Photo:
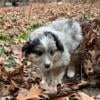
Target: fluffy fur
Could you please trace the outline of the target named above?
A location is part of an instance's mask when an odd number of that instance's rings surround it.
[[[62,79],[66,68],[70,61],[71,55],[72,52],[78,47],[80,43],[83,38],[83,36],[80,25],[78,22],[70,19],[61,19],[63,20],[58,20],[54,21],[50,24],[48,26],[44,26],[37,29],[33,32],[31,34],[29,38],[29,41],[26,42],[22,49],[22,50],[25,54],[26,57],[33,62],[33,64],[37,65],[41,69],[42,75],[43,73],[44,78],[48,84],[49,85],[56,85],[62,82]],[[69,70],[69,77],[71,77],[73,76],[75,72],[73,70]]]

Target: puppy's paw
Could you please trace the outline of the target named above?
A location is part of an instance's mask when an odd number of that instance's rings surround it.
[[[75,75],[75,67],[73,66],[69,66],[67,71],[67,75],[69,78],[73,78]]]
[[[42,80],[41,84],[40,82],[40,87],[44,90],[45,90],[46,93],[56,93],[57,91],[57,86],[52,85],[48,85],[46,81],[44,80]]]
[[[75,76],[75,72],[74,72],[70,70],[67,72],[67,76],[70,78],[73,78]]]

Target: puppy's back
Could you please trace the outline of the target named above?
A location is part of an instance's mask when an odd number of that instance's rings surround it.
[[[62,20],[57,20],[52,22],[49,26],[53,28],[57,31],[63,34],[64,35],[63,40],[64,40],[67,47],[68,50],[69,48],[69,52],[71,49],[71,51],[75,50],[80,43],[83,38],[83,34],[81,30],[81,28],[79,22],[76,21],[71,19],[60,19]]]

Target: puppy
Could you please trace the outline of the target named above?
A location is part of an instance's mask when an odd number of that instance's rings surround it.
[[[77,21],[69,19],[60,19],[62,20],[58,20],[54,21],[50,24],[46,26],[41,27],[37,29],[33,32],[31,34],[28,41],[25,44],[22,49],[22,52],[24,52],[26,57],[35,65],[39,67],[41,71],[45,81],[46,81],[48,85],[52,85],[54,86],[62,82],[62,79],[66,68],[70,61],[71,55],[74,51],[79,45],[83,38],[83,36],[80,25]],[[74,70],[69,70],[68,72],[68,76],[71,77],[73,77],[75,73]]]

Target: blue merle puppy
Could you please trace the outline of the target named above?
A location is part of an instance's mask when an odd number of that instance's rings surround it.
[[[60,19],[62,20],[58,20],[54,21],[50,24],[46,26],[41,27],[37,29],[33,32],[31,34],[28,41],[25,44],[22,49],[22,50],[25,54],[25,58],[26,57],[35,65],[39,67],[41,71],[45,81],[49,84],[47,85],[56,85],[62,82],[62,79],[65,72],[65,70],[70,61],[71,55],[73,52],[79,45],[83,38],[83,36],[79,22],[76,21],[71,19]],[[67,74],[69,77],[73,77],[75,73],[75,70],[68,70],[68,74]]]

